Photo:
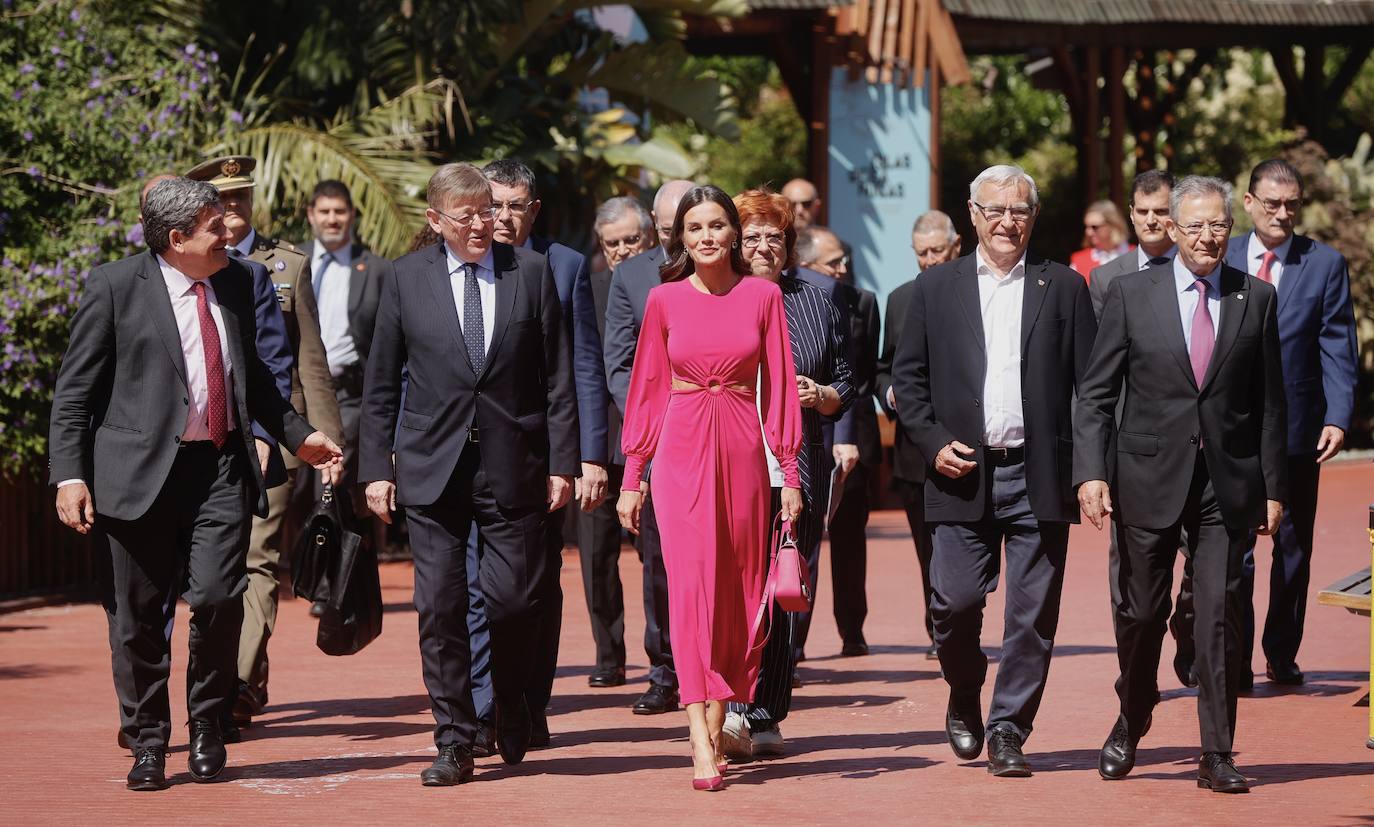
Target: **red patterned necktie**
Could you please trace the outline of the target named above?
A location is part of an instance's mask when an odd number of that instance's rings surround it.
[[[205,283],[197,280],[193,286],[196,293],[200,331],[204,356],[208,392],[207,407],[207,423],[210,439],[217,448],[222,448],[226,440],[227,428],[227,402],[222,354],[218,329],[208,303]]]
[[[1271,268],[1276,259],[1276,255],[1271,251],[1266,251],[1263,255],[1261,265],[1256,275],[1261,280],[1267,283],[1272,283]]]

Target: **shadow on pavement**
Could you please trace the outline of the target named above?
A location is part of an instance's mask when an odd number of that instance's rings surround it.
[[[1302,764],[1297,763],[1246,765],[1241,754],[1238,768],[1249,781],[1252,788],[1308,780],[1365,776],[1374,775],[1374,762],[1359,762]],[[1173,773],[1148,773],[1131,776],[1133,777],[1160,779],[1196,779],[1196,767],[1191,767],[1185,771]]]
[[[788,737],[786,743],[789,756],[832,750],[873,749],[883,748],[900,750],[909,747],[942,744],[946,742],[945,733],[936,731],[914,731],[908,732],[856,733]]]
[[[21,679],[42,678],[70,673],[78,671],[77,667],[63,664],[16,664],[18,665],[0,666],[0,680],[14,680]]]
[[[244,742],[284,738],[338,737],[355,741],[379,740],[388,738],[409,736],[432,732],[434,728],[433,722],[364,721],[353,723],[333,721],[317,723],[281,723],[274,720],[255,724],[242,730],[242,738]]]
[[[429,700],[426,694],[369,698],[334,699],[298,702],[285,704],[269,704],[264,713],[270,715],[296,712],[278,718],[274,717],[264,722],[268,725],[275,726],[325,718],[345,717],[362,718],[381,718],[407,716],[430,712]]]
[[[835,775],[848,779],[863,779],[898,772],[922,769],[940,763],[927,758],[916,756],[884,755],[884,756],[834,758],[825,760],[756,762],[731,767],[726,776],[726,786],[733,784],[759,784],[774,780],[826,775]]]
[[[1081,749],[1039,753],[1034,752],[1033,747],[1025,752],[1034,772],[1097,771],[1101,749]],[[1162,746],[1150,748],[1140,748],[1137,752],[1137,770],[1129,778],[1144,777],[1138,772],[1141,767],[1157,764],[1168,764],[1189,761],[1195,765],[1199,755],[1197,747]],[[970,762],[968,766],[987,767],[987,761]],[[1107,727],[1102,734],[1104,740],[1111,727]]]
[[[885,706],[907,700],[906,696],[862,695],[842,695],[806,696],[804,686],[800,693],[793,696],[792,711],[800,710],[819,709],[830,707],[868,707]]]
[[[680,722],[680,726],[652,727],[623,727],[561,732],[556,730],[552,733],[551,750],[568,748],[598,743],[641,743],[658,741],[671,742],[686,742],[688,729],[685,715],[680,712],[673,716]]]

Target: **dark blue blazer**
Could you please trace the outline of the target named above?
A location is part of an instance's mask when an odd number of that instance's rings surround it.
[[[1283,377],[1287,402],[1287,442],[1289,455],[1315,453],[1322,426],[1330,424],[1347,431],[1351,423],[1357,377],[1357,347],[1349,277],[1345,258],[1330,246],[1301,235],[1294,235],[1282,269],[1277,298],[1277,316]],[[1248,273],[1246,258],[1251,233],[1231,238],[1226,257],[1226,264]]]
[[[663,247],[655,247],[624,261],[613,270],[608,288],[604,325],[604,359],[605,373],[610,393],[618,409],[623,413],[626,403],[639,332],[649,291],[662,283],[658,272],[666,258]],[[623,464],[625,459],[618,445],[612,462]]]
[[[561,244],[536,236],[530,236],[530,244],[533,249],[547,257],[562,307],[565,331],[571,331],[572,357],[578,412],[581,454],[582,461],[604,464],[611,459],[607,454],[607,411],[609,396],[602,354],[602,341],[598,330],[595,306],[586,258],[581,254]]]
[[[270,371],[280,395],[289,403],[291,398],[291,373],[294,361],[285,323],[272,281],[264,265],[245,259],[238,259],[252,271],[254,308],[256,323],[255,345],[260,358]],[[268,467],[264,482],[265,487],[269,488],[286,483],[285,466],[279,451],[275,450],[277,443],[257,422],[252,422],[253,436],[269,443],[275,449],[270,451]]]
[[[798,266],[785,274],[821,290],[839,310],[845,350],[845,360],[851,366],[857,364],[851,336],[852,328],[850,307],[857,304],[858,298],[856,289],[838,280],[807,268]],[[834,444],[858,444],[859,435],[855,417],[857,405],[846,406],[843,416],[836,422],[824,421],[822,427],[827,451],[831,450]]]

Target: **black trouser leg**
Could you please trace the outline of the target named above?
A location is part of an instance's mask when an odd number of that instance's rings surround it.
[[[526,700],[533,719],[536,732],[547,729],[546,711],[550,701],[556,673],[561,634],[561,626],[564,595],[561,586],[561,573],[563,542],[562,531],[565,514],[564,508],[546,516],[546,571],[544,592],[539,598],[536,621],[534,662],[531,667],[530,683],[525,693]]]
[[[933,527],[926,523],[924,515],[924,484],[899,481],[896,486],[902,500],[909,528],[917,553],[920,570],[923,607],[923,623],[929,639],[933,645],[935,636],[931,607],[932,590],[930,569],[933,550]]]
[[[616,502],[612,496],[591,512],[578,513],[578,542],[584,590],[596,652],[596,668],[601,669],[624,669],[626,660],[624,637],[624,597],[618,568],[621,545],[621,529],[615,508]],[[623,477],[623,466],[611,464],[608,468],[609,490],[618,493]]]
[[[1272,538],[1272,554],[1269,600],[1262,640],[1263,651],[1268,662],[1277,665],[1295,664],[1303,634],[1318,495],[1320,469],[1315,454],[1289,456],[1288,462],[1288,496],[1277,533]],[[1242,656],[1247,658],[1252,654],[1255,621],[1252,601],[1242,608]],[[1249,591],[1253,593],[1254,562],[1254,540],[1253,535],[1246,553],[1244,573]]]
[[[830,541],[830,553],[835,621],[843,643],[865,643],[863,628],[868,610],[866,596],[866,570],[867,552],[866,527],[870,512],[867,468],[859,462],[844,482],[845,493],[828,530]]]
[[[643,597],[645,620],[645,650],[650,664],[649,679],[651,683],[676,690],[678,685],[674,668],[669,629],[668,584],[652,496],[645,496],[641,515],[640,533],[637,544],[643,567]]]

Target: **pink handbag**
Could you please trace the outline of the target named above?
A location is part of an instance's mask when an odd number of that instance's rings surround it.
[[[779,514],[775,517],[770,545],[771,549],[769,571],[762,598],[751,627],[750,637],[751,651],[764,645],[771,633],[774,602],[786,612],[805,612],[811,608],[813,597],[809,583],[809,572],[807,564],[797,545],[790,526]],[[768,627],[762,639],[758,641],[759,631],[767,617]]]

